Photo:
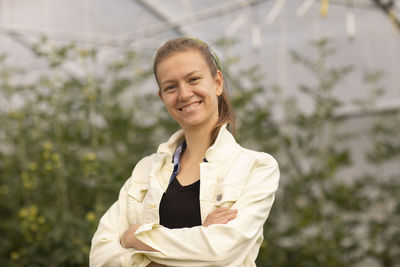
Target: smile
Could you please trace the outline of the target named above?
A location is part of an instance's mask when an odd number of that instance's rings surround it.
[[[198,107],[202,102],[203,101],[198,101],[194,102],[185,106],[182,107],[177,110],[179,110],[184,112],[188,112],[192,111]]]

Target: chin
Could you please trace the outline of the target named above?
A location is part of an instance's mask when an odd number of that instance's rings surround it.
[[[193,128],[202,126],[206,124],[204,121],[205,120],[199,120],[195,119],[197,120],[192,120],[178,121],[178,122],[182,129],[183,128]]]
[[[211,124],[216,125],[214,124],[216,123],[218,119],[213,123],[211,122],[213,121],[212,119],[208,119],[202,118],[203,119],[187,120],[178,122],[182,129],[197,129],[205,127],[207,128]]]

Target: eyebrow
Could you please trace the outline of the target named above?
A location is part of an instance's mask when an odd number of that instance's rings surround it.
[[[196,73],[201,73],[201,71],[195,70],[196,71],[192,71],[186,74],[185,74],[183,78],[185,79],[191,76]],[[173,80],[173,79],[171,80],[166,80],[161,82],[161,86],[164,86],[166,84],[175,82],[177,80]]]

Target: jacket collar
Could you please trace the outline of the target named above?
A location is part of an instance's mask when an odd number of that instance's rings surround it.
[[[225,161],[232,153],[238,145],[235,140],[233,136],[227,128],[227,124],[224,124],[220,129],[216,139],[213,145],[207,149],[205,156],[208,162],[214,162]],[[172,160],[172,158],[177,146],[181,143],[184,138],[184,131],[181,129],[172,135],[167,142],[161,144],[158,148],[157,153],[160,154],[167,154]]]

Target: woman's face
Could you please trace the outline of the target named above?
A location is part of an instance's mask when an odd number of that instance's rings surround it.
[[[196,51],[188,51],[174,54],[159,63],[157,70],[157,75],[159,80],[160,88],[159,94],[169,113],[180,125],[184,129],[195,129],[201,127],[208,127],[212,128],[218,120],[218,96],[221,95],[223,88],[223,80],[222,73],[218,70],[216,76],[212,77],[209,68],[201,54]]]

